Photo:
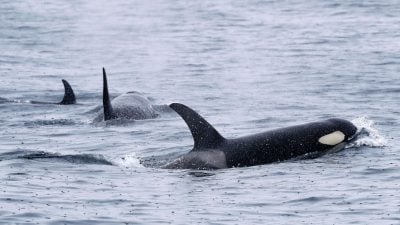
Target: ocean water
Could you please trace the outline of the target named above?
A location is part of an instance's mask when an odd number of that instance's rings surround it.
[[[316,0],[270,1],[253,0],[247,1],[220,0],[188,1],[165,0],[143,1],[99,1],[61,0],[57,1],[2,0],[0,8],[0,224],[400,224],[400,133],[399,128],[400,106],[400,1],[320,1]],[[335,117],[351,120],[369,133],[343,151],[314,159],[291,161],[245,168],[235,168],[212,171],[172,170],[160,169],[161,165],[189,151],[193,144],[190,132],[181,118],[174,113],[166,111],[157,119],[129,122],[93,123],[102,102],[101,68],[107,68],[110,91],[114,97],[129,91],[139,91],[156,105],[181,102],[198,111],[226,137],[238,137],[277,128]],[[66,106],[29,103],[35,101],[59,102],[63,95],[62,79],[68,80],[74,89],[79,104]]]

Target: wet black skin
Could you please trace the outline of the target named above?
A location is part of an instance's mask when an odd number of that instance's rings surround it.
[[[64,96],[61,102],[48,102],[32,100],[26,101],[26,103],[36,104],[55,105],[67,105],[76,104],[76,100],[74,92],[71,86],[66,80],[62,79],[62,82],[64,86]],[[0,97],[0,104],[7,103],[17,103],[22,102],[17,100],[12,100]]]
[[[62,81],[64,88],[64,96],[61,102],[55,103],[50,102],[34,101],[30,101],[30,103],[35,104],[50,104],[63,105],[67,105],[76,104],[76,98],[73,90],[71,86],[66,80],[62,79]]]
[[[342,149],[349,140],[355,135],[357,128],[349,121],[335,118],[317,122],[277,129],[265,132],[233,139],[227,139],[223,137],[203,118],[193,110],[182,104],[174,103],[169,106],[178,113],[185,121],[191,131],[194,141],[194,149],[175,161],[165,166],[165,168],[214,169],[236,167],[252,166],[271,163],[286,160],[304,155],[308,153],[323,152],[335,149]],[[321,144],[318,140],[322,137],[336,131],[341,131],[345,136],[343,141],[335,145],[331,145]]]
[[[345,134],[345,143],[355,134],[357,128],[348,121],[340,119],[329,119],[323,121],[310,123],[273,130],[253,135],[242,137],[235,139],[226,139],[220,144],[219,149],[223,151],[226,155],[228,167],[250,166],[270,163],[285,160],[304,155],[308,153],[319,152],[323,152],[329,150],[334,146],[322,144],[318,142],[318,139],[323,136],[339,130]]]
[[[98,115],[95,119],[96,122],[111,120],[116,119],[124,119],[137,120],[152,119],[158,117],[158,115],[149,101],[145,98],[134,92],[129,92],[119,96],[111,101],[108,89],[107,75],[106,74],[105,68],[103,68],[103,115]]]

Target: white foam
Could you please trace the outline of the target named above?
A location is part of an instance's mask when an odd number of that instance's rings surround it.
[[[352,123],[357,127],[357,132],[361,132],[361,133],[357,139],[351,144],[351,148],[353,146],[359,147],[360,146],[379,147],[383,147],[387,145],[387,141],[385,137],[383,137],[375,127],[375,125],[374,121],[369,119],[366,117],[360,117],[353,120],[352,119]]]
[[[143,165],[141,164],[139,159],[135,153],[131,153],[124,156],[113,160],[113,164],[123,167],[132,168],[136,168],[143,167]]]

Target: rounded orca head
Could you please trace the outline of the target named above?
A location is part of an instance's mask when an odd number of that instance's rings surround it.
[[[355,125],[348,121],[343,119],[342,119],[335,118],[327,120],[333,124],[336,130],[344,135],[343,139],[345,140],[343,141],[347,141],[351,140],[356,133],[357,132],[357,128]]]

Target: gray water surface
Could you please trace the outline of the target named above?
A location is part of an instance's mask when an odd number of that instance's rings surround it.
[[[393,224],[400,224],[400,158],[399,154],[400,76],[400,5],[398,1],[319,1],[315,0],[273,1],[252,0],[248,1],[177,1],[165,0],[143,1],[64,1],[4,0],[0,7],[0,224]],[[158,168],[170,160],[189,151],[193,144],[190,132],[181,118],[173,112],[163,112],[159,118],[144,121],[104,123],[93,124],[102,100],[101,69],[104,65],[107,69],[111,95],[115,96],[130,91],[139,91],[155,104],[183,103],[198,111],[226,137],[237,137],[282,127],[335,117],[351,120],[360,128],[368,130],[369,134],[344,151],[309,160],[298,160],[245,168],[236,168],[213,171],[167,170]],[[67,79],[73,87],[80,104],[67,106],[29,104],[31,100],[59,102],[63,94],[61,79]]]

